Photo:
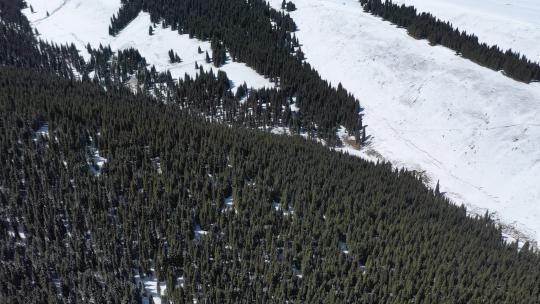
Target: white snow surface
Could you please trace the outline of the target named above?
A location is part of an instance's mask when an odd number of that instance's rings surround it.
[[[101,156],[99,151],[96,147],[94,142],[92,138],[90,136],[90,143],[87,147],[87,148],[89,155],[89,159],[88,163],[91,173],[95,176],[100,176],[102,172],[103,167],[107,161],[107,159]]]
[[[234,202],[232,194],[231,196],[227,197],[224,199],[224,203],[227,209],[228,208],[234,208]]]
[[[23,12],[40,34],[41,39],[57,43],[74,43],[85,59],[90,59],[86,49],[88,42],[93,48],[97,48],[100,44],[104,46],[110,45],[113,51],[127,49],[131,47],[138,49],[142,56],[146,58],[148,64],[154,65],[158,71],[165,71],[169,70],[174,78],[183,77],[187,73],[192,76],[196,76],[195,61],[207,71],[211,69],[224,71],[233,83],[233,91],[244,82],[252,88],[274,87],[274,84],[243,63],[233,62],[229,59],[222,67],[218,68],[205,62],[205,50],[211,55],[211,50],[209,42],[189,38],[189,35],[179,35],[177,31],[173,31],[169,28],[162,29],[161,24],[156,24],[153,36],[148,35],[148,29],[151,24],[149,13],[141,13],[123,30],[114,38],[107,33],[111,17],[117,14],[120,4],[120,0],[27,0],[28,6],[32,5],[35,13],[31,13],[30,8],[24,9]],[[170,64],[168,52],[172,48],[182,59],[181,63]],[[198,46],[202,48],[203,54],[198,54]],[[48,10],[50,17],[45,16]]]
[[[505,49],[511,49],[526,55],[530,59],[540,63],[540,1],[536,0],[451,0],[392,0],[397,4],[413,5],[420,12],[427,12],[444,21],[448,21],[461,30],[476,34],[480,41],[493,45],[498,45]]]
[[[208,231],[204,230],[202,230],[201,226],[198,224],[196,224],[194,228],[195,241],[196,240],[201,240],[202,237],[208,234]]]
[[[290,13],[300,30],[296,33],[308,61],[326,79],[336,85],[340,82],[359,99],[365,110],[364,122],[368,125],[367,132],[371,136],[369,148],[359,151],[347,145],[340,149],[372,160],[381,159],[389,161],[396,167],[403,167],[423,173],[432,187],[440,180],[440,189],[457,204],[465,204],[470,212],[483,215],[487,209],[506,229],[505,234],[521,239],[540,240],[540,98],[540,83],[524,84],[513,80],[497,72],[484,68],[456,55],[452,50],[439,46],[432,47],[425,41],[412,39],[404,30],[364,12],[356,0],[296,0],[297,11]],[[278,10],[282,1],[271,0],[270,4]],[[340,129],[339,136],[347,136],[346,130]]]
[[[135,276],[136,283],[142,282],[147,296],[143,296],[142,301],[143,304],[149,304],[150,302],[149,296],[151,295],[152,299],[155,304],[161,304],[162,302],[161,296],[165,295],[166,287],[166,282],[158,282],[157,278],[152,276],[146,277],[141,278],[140,274]],[[160,288],[160,293],[158,293],[158,283]]]
[[[349,250],[345,242],[343,241],[339,241],[338,246],[341,251],[346,255],[348,255],[350,251]]]
[[[33,140],[36,141],[37,141],[41,138],[48,138],[49,136],[49,127],[48,123],[44,123],[37,131],[35,131]]]

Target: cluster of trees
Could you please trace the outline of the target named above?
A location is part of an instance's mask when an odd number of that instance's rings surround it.
[[[171,63],[181,63],[182,61],[178,54],[172,49],[171,48],[168,53],[170,60]]]
[[[121,0],[122,5],[117,14],[112,16],[110,21],[110,25],[108,30],[110,36],[115,36],[122,30],[132,21],[137,17],[141,10],[141,2],[139,1]]]
[[[296,7],[294,3],[290,1],[283,0],[281,6],[281,8],[287,10],[288,12],[295,11],[296,9]]]
[[[225,64],[227,58],[226,53],[226,49],[224,45],[220,41],[216,39],[212,39],[211,41],[212,59],[212,63],[213,63],[215,67],[219,67]]]
[[[266,76],[290,94],[288,97],[297,99],[297,104],[302,113],[302,124],[308,129],[316,129],[319,137],[336,142],[336,130],[342,125],[354,134],[364,129],[359,114],[361,109],[358,100],[344,89],[340,91],[322,79],[318,73],[306,62],[294,33],[296,26],[288,14],[274,10],[263,0],[252,0],[248,1],[238,0],[227,1],[213,0],[198,0],[176,1],[172,0],[154,1],[129,0],[129,3],[139,3],[144,11],[149,12],[153,23],[159,23],[183,34],[213,42],[212,60],[216,66],[224,63],[226,58],[225,50],[229,52],[231,60],[244,62],[261,74]]]
[[[456,29],[448,22],[444,22],[429,13],[417,13],[416,9],[412,6],[400,5],[395,4],[388,0],[359,0],[363,6],[365,11],[381,17],[399,26],[406,28],[409,34],[418,39],[426,39],[433,45],[442,45],[456,51],[460,55],[476,63],[496,71],[504,71],[505,75],[522,82],[540,81],[540,65],[527,59],[525,56],[510,50],[503,51],[496,45],[490,46],[485,43],[479,42],[478,37]]]

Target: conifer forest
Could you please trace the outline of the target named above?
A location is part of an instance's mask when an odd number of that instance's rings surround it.
[[[356,136],[358,146],[367,145],[370,129],[363,124],[361,102],[339,84],[330,84],[305,60],[300,41],[294,36],[297,27],[287,12],[298,10],[293,1],[284,2],[280,12],[261,0],[122,0],[122,7],[110,20],[108,35],[116,36],[141,12],[149,13],[154,23],[211,43],[211,52],[206,56],[216,70],[199,69],[197,76],[172,77],[170,73],[156,70],[137,49],[129,48],[116,52],[106,45],[86,45],[87,61],[75,46],[42,40],[21,11],[29,5],[21,0],[0,0],[0,303],[400,303],[540,303],[540,253],[532,243],[506,242],[499,225],[489,216],[471,216],[465,206],[452,203],[438,188],[428,188],[421,174],[383,162],[374,162],[332,150],[344,144],[335,134],[341,125]],[[540,80],[540,67],[515,53],[476,43],[475,37],[458,31],[429,15],[418,15],[413,8],[372,0],[361,0],[366,10],[407,28],[410,35],[452,48],[471,60],[494,69],[503,69],[509,76],[523,82]],[[240,83],[234,92],[227,74],[217,69],[229,60],[242,61],[278,86],[254,89]],[[179,64],[185,61],[179,50],[169,49],[167,60]],[[277,135],[267,131],[276,127],[289,129],[290,135]],[[157,291],[149,292],[148,283],[154,281]],[[300,111],[290,111],[293,101]]]

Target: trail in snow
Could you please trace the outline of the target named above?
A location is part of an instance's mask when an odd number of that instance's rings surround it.
[[[38,19],[34,21],[32,21],[36,24],[37,24],[53,15],[64,7],[70,0],[64,0],[62,4],[51,12],[49,12],[49,16],[46,16]]]

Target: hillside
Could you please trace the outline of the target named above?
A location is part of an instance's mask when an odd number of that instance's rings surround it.
[[[372,159],[377,155],[399,167],[403,166],[422,173],[433,188],[439,180],[444,193],[457,204],[466,204],[474,214],[483,214],[487,210],[504,225],[506,235],[512,239],[524,239],[536,241],[540,238],[540,206],[536,203],[540,198],[540,193],[534,177],[540,173],[540,162],[537,154],[538,144],[534,139],[540,137],[540,126],[535,119],[540,113],[540,83],[524,85],[462,59],[443,47],[430,47],[426,42],[413,40],[404,31],[365,13],[356,1],[295,1],[298,11],[290,12],[300,29],[297,33],[308,61],[332,84],[340,83],[362,101],[362,107],[368,110],[365,119],[370,127],[371,146],[362,152],[346,149],[351,153]],[[169,70],[174,78],[188,73],[193,76],[199,71],[193,68],[195,60],[207,70],[213,66],[204,62],[204,55],[197,52],[199,46],[204,50],[210,50],[210,43],[157,26],[153,36],[145,35],[151,22],[148,13],[142,12],[115,37],[106,34],[109,20],[118,10],[121,2],[92,2],[75,0],[55,3],[31,0],[35,13],[28,8],[23,11],[44,39],[60,43],[73,41],[82,51],[88,42],[93,46],[110,44],[113,50],[134,47],[160,71]],[[242,63],[229,61],[219,69],[226,71],[234,89],[245,81],[249,87],[274,87],[273,83]],[[470,20],[485,20],[473,13],[459,14],[463,23],[455,23],[460,28],[470,29],[488,42],[510,47],[505,39],[510,36],[500,26],[489,32],[475,25],[489,26],[489,20],[472,24]],[[530,22],[526,31],[514,29],[514,44],[531,46],[527,53],[534,57],[534,44],[526,42],[535,37],[523,33],[534,32],[533,18],[526,14],[522,22]],[[166,54],[169,49],[177,50],[184,62],[171,65]],[[447,17],[454,23],[454,15],[471,6],[452,4],[462,9],[446,10],[439,18]],[[521,25],[514,10],[506,11],[496,9],[504,16],[515,16],[511,23]],[[279,10],[282,1],[273,0],[271,4]],[[482,8],[483,1],[475,4]],[[55,12],[47,17],[46,11]],[[274,132],[284,132],[280,127]],[[429,8],[440,2],[433,2]]]
[[[494,223],[487,218],[471,219],[464,208],[451,205],[439,192],[427,189],[414,173],[393,170],[389,164],[375,164],[333,152],[317,144],[300,139],[210,124],[190,118],[176,108],[131,95],[129,91],[108,93],[91,83],[77,83],[22,69],[1,68],[0,73],[0,124],[4,126],[0,144],[2,152],[1,231],[0,295],[10,303],[47,303],[144,302],[219,302],[225,299],[243,303],[258,301],[279,303],[294,301],[315,303],[386,302],[406,303],[413,299],[427,303],[449,300],[464,303],[477,301],[516,303],[538,302],[539,258],[527,244],[519,252],[516,244],[506,245]]]
[[[290,14],[299,27],[297,35],[305,51],[307,60],[320,72],[322,77],[334,83],[340,82],[360,100],[366,112],[364,119],[372,135],[370,148],[362,152],[348,151],[372,159],[376,157],[392,162],[396,167],[405,167],[425,174],[427,182],[433,187],[440,181],[441,190],[457,204],[465,204],[471,212],[478,214],[489,212],[506,226],[508,235],[515,238],[538,240],[540,236],[540,189],[537,185],[540,172],[539,144],[536,139],[540,137],[540,125],[537,118],[540,114],[540,83],[523,84],[457,56],[449,49],[438,46],[432,47],[426,41],[413,39],[403,30],[364,12],[357,1],[320,0],[312,1],[296,0],[297,10]],[[271,1],[273,7],[280,8],[281,1]]]
[[[504,226],[489,213],[465,207],[456,197],[468,202],[476,194],[451,181],[485,182],[487,173],[498,183],[492,164],[479,156],[501,156],[512,127],[496,128],[501,115],[529,119],[536,83],[519,82],[460,57],[446,48],[433,47],[358,9],[333,0],[285,4],[294,19],[280,9],[274,10],[262,0],[205,0],[39,1],[26,9],[23,0],[0,0],[0,239],[0,300],[7,303],[136,303],[141,304],[202,303],[540,303],[540,253],[526,226]],[[513,103],[513,112],[502,112],[502,100],[492,101],[503,91],[479,91],[487,100],[460,99],[465,81],[476,90],[489,81],[524,99],[523,104]],[[460,137],[469,133],[472,127],[475,147],[467,147],[468,167],[456,163],[446,149],[460,149]],[[535,152],[534,131],[525,131],[512,153]],[[525,168],[499,161],[501,171]],[[432,135],[442,131],[448,147]],[[526,206],[529,217],[536,217],[534,206]],[[239,84],[246,77],[259,87]],[[502,171],[508,179],[525,176]],[[342,35],[359,44],[352,49]],[[343,17],[338,20],[324,18],[328,13]],[[534,183],[534,164],[527,182]],[[493,129],[501,138],[485,136]],[[55,36],[51,43],[37,39]],[[443,171],[440,184],[433,178]],[[416,99],[409,99],[410,90],[416,92]],[[358,38],[349,35],[359,28]],[[364,63],[350,64],[363,57]]]

